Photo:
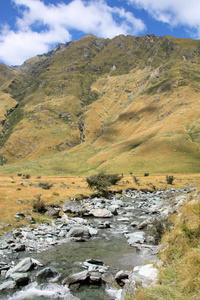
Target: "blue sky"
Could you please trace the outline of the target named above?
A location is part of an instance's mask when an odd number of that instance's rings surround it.
[[[59,43],[65,43],[74,40],[76,40],[89,33],[104,38],[112,38],[120,34],[129,34],[137,36],[148,34],[153,34],[159,36],[168,35],[185,38],[200,39],[200,0],[96,0],[0,0],[0,62],[10,65],[20,65],[27,59],[36,55],[47,52]]]

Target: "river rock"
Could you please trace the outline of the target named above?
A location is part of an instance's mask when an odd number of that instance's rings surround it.
[[[26,272],[34,268],[36,264],[35,263],[31,258],[26,258],[21,261],[15,266],[14,267],[9,269],[6,274],[6,278],[10,277],[11,275],[12,274],[18,272],[16,273],[21,272]]]
[[[1,241],[2,242],[9,244],[9,243],[13,243],[14,241],[14,237],[13,232],[9,231],[7,232],[2,236]]]
[[[9,281],[6,281],[1,284],[0,285],[0,291],[7,290],[8,289],[12,289],[16,288],[16,282],[12,280],[7,280]]]
[[[98,272],[90,272],[89,281],[91,284],[101,284],[102,282],[102,278],[100,273]]]
[[[117,210],[118,206],[114,205],[110,205],[112,206],[108,206],[107,209],[114,215],[118,215],[118,211]]]
[[[31,215],[27,215],[26,218],[31,224],[35,224],[36,223],[34,219]]]
[[[55,268],[49,267],[47,267],[43,269],[38,272],[37,271],[36,278],[36,279],[41,281],[42,280],[46,280],[48,278],[54,277],[60,274],[58,272]]]
[[[125,279],[129,279],[128,278],[130,274],[130,273],[131,272],[122,270],[120,271],[115,275],[115,279],[117,283],[121,286],[125,285],[124,284],[123,280]]]
[[[147,227],[147,226],[150,222],[150,219],[147,219],[138,224],[137,228],[139,229],[143,229]]]
[[[80,203],[70,201],[66,201],[63,206],[63,212],[66,213],[70,213],[75,214],[82,215],[85,209],[83,207]]]
[[[135,233],[131,233],[125,234],[126,238],[128,238],[128,242],[130,245],[136,243],[144,243],[145,239],[144,237],[145,233],[143,232],[133,232]]]
[[[80,283],[84,283],[84,282],[88,281],[89,277],[89,273],[86,269],[86,271],[83,271],[69,276],[61,282],[63,283],[61,284],[68,284],[70,286],[72,284]]]
[[[58,218],[59,217],[60,207],[58,206],[54,206],[48,205],[44,208],[46,208],[45,216],[46,215]]]
[[[27,273],[16,272],[11,274],[10,273],[10,278],[15,281],[18,286],[21,285],[19,286],[23,285],[27,285],[29,281],[29,277]]]
[[[88,228],[90,236],[93,236],[98,234],[98,230],[92,227],[88,226],[87,228]]]
[[[7,270],[10,268],[10,264],[9,266],[8,264],[4,262],[0,262],[0,271]]]
[[[69,232],[68,232],[66,236],[67,238],[74,237],[89,238],[90,236],[90,235],[88,227],[84,226],[78,226],[80,227],[75,227],[71,228]]]
[[[25,244],[14,244],[14,247],[13,245],[12,250],[17,251],[15,252],[20,252],[25,251],[25,247],[26,249]]]
[[[110,210],[103,208],[105,209],[95,208],[97,209],[92,209],[89,213],[95,217],[102,218],[109,218],[113,216],[113,215]]]
[[[146,264],[148,265],[141,266],[139,269],[138,274],[143,276],[150,280],[150,283],[151,285],[156,283],[158,279],[159,272],[158,269],[153,266],[153,264]],[[135,271],[135,268],[134,269]]]

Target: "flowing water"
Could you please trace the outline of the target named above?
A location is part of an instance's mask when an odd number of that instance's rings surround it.
[[[55,267],[62,275],[53,281],[40,284],[34,281],[24,288],[23,289],[12,294],[2,294],[1,299],[6,300],[27,300],[32,299],[36,300],[53,299],[65,299],[71,292],[68,287],[61,284],[62,280],[71,274],[83,271],[84,270],[82,266],[84,261],[91,258],[101,260],[105,265],[111,267],[109,268],[114,275],[120,270],[132,270],[134,266],[140,265],[153,259],[147,250],[139,251],[129,245],[124,235],[125,232],[134,232],[134,229],[130,225],[132,221],[137,220],[142,221],[145,217],[145,211],[137,215],[137,212],[134,216],[130,213],[131,209],[129,204],[129,208],[126,208],[121,216],[116,216],[108,220],[112,223],[112,228],[103,229],[99,230],[98,236],[92,238],[85,242],[71,242],[59,246],[53,247],[46,251],[39,253],[26,254],[26,256],[30,256],[43,262],[49,266]],[[107,300],[112,299],[113,287],[105,286],[98,287],[100,286],[90,285],[92,286],[82,286],[77,289],[73,288],[72,292],[74,296],[82,300],[94,299],[99,300]],[[89,217],[91,221],[96,222],[96,227],[101,220]],[[131,199],[126,199],[127,202],[129,200],[132,206]]]

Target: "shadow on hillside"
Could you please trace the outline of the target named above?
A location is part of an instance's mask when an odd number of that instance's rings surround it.
[[[132,111],[120,114],[115,122],[116,123],[120,121],[121,123],[121,121],[125,121],[129,122],[131,118],[137,117],[144,113],[153,114],[157,109],[158,108],[154,105],[148,105],[142,108],[137,111]]]

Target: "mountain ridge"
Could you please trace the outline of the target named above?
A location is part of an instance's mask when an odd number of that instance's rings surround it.
[[[199,154],[200,130],[199,113],[200,71],[199,67],[200,55],[200,42],[196,40],[182,39],[167,36],[159,37],[152,35],[137,37],[120,35],[110,40],[88,35],[76,41],[56,47],[47,54],[39,55],[26,61],[16,69],[12,70],[4,65],[0,65],[0,103],[1,111],[0,118],[1,146],[0,159],[2,172],[14,172],[26,170],[35,173],[55,174],[66,173],[91,173],[101,170],[106,170],[112,172],[168,172],[199,172]]]

